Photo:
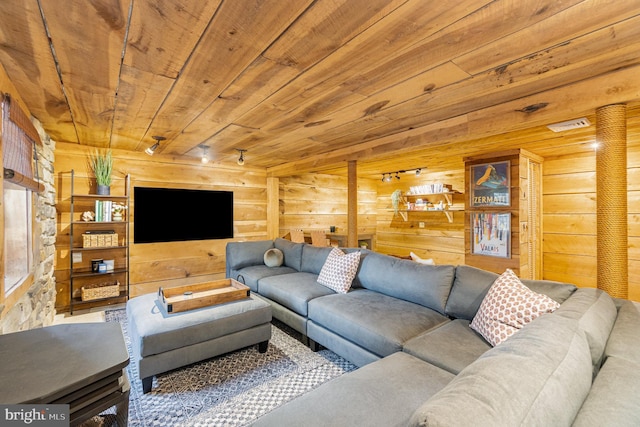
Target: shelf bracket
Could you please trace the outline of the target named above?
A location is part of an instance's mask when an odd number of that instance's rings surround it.
[[[443,211],[447,218],[449,223],[452,223],[453,221],[453,212],[451,211],[445,210]]]

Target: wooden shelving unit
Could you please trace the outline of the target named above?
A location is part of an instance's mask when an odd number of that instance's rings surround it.
[[[71,315],[77,306],[88,306],[105,305],[116,302],[126,301],[129,295],[129,209],[130,179],[128,175],[122,179],[124,187],[124,195],[110,195],[76,194],[74,186],[75,173],[72,169],[71,174],[70,231],[69,242],[69,306]],[[81,219],[82,212],[95,211],[96,201],[109,202],[122,204],[126,207],[121,221],[85,221]],[[82,287],[103,283],[119,283],[117,295],[83,301],[82,296]],[[83,242],[83,235],[87,233],[95,233],[101,231],[117,233],[117,245],[105,246],[85,246]],[[113,270],[97,272],[92,269],[92,263],[94,259],[113,260],[114,264]]]

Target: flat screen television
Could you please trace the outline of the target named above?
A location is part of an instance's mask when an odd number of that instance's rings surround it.
[[[146,187],[134,187],[133,212],[133,231],[134,243],[150,243],[233,238],[233,192],[223,191]]]

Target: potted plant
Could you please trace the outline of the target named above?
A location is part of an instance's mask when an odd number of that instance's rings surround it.
[[[402,191],[398,189],[391,194],[392,205],[394,210],[394,214],[398,214],[399,205],[402,200]]]
[[[122,221],[124,217],[125,210],[127,209],[127,206],[123,204],[119,203],[114,203],[112,207],[112,217],[113,221]]]
[[[90,154],[90,166],[94,173],[97,185],[97,195],[109,195],[112,176],[113,164],[113,160],[111,151],[110,149],[101,152],[97,150],[94,153]]]

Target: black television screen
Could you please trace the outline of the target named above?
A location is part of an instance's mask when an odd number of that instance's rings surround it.
[[[233,192],[223,191],[166,188],[134,187],[133,213],[134,243],[148,243],[233,238]]]

